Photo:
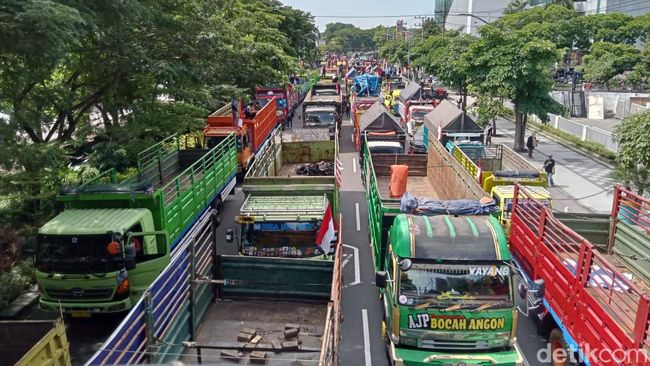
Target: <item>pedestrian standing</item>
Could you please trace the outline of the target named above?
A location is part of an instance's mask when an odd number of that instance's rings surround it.
[[[537,146],[538,142],[537,138],[535,133],[532,133],[528,138],[526,144],[526,146],[528,150],[528,154],[529,158],[533,159],[533,151],[536,146]]]
[[[491,144],[491,139],[493,135],[493,125],[492,123],[488,123],[485,130],[485,144],[486,146],[490,146]]]
[[[239,116],[238,109],[238,104],[237,100],[233,95],[231,102],[231,110],[233,121],[233,126],[236,130],[238,127]]]
[[[554,187],[554,182],[553,177],[555,173],[555,165],[556,163],[552,155],[549,155],[547,159],[545,161],[543,165],[543,168],[547,175],[547,183],[549,187]]]

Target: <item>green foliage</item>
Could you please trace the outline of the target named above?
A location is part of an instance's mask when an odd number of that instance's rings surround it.
[[[491,97],[485,94],[480,94],[477,100],[477,106],[476,113],[478,116],[477,123],[481,126],[485,126],[489,123],[493,122],[499,117],[508,117],[512,114],[510,109],[505,107],[503,99]]]
[[[70,178],[67,166],[71,157],[90,156],[90,162],[98,168],[115,167],[123,171],[132,165],[137,152],[166,135],[200,128],[207,113],[221,106],[230,96],[252,91],[255,85],[283,82],[296,68],[296,56],[316,58],[316,29],[311,15],[284,5],[278,0],[198,0],[194,1],[154,0],[101,1],[89,2],[54,0],[6,0],[0,10],[0,110],[10,116],[0,124],[0,196],[16,224],[29,223],[36,225],[54,212],[53,198],[62,182]]]
[[[559,138],[568,142],[573,146],[576,146],[585,150],[596,154],[603,158],[613,162],[615,161],[617,154],[604,147],[602,144],[590,141],[584,141],[574,135],[558,129],[548,124],[540,124],[532,121],[528,121],[535,127],[547,133],[554,135]]]
[[[0,288],[3,288],[0,292],[0,309],[6,306],[32,285],[35,281],[35,273],[31,259],[27,259],[20,262],[7,272],[0,272]]]
[[[619,149],[618,155],[616,160],[618,165],[614,176],[626,185],[631,187],[641,194],[647,192],[650,187],[650,136],[648,132],[650,129],[650,111],[645,111],[633,115],[627,118],[614,129],[614,139],[618,143]]]
[[[597,42],[591,46],[589,55],[585,56],[585,62],[584,71],[586,80],[599,83],[607,83],[615,76],[634,68],[641,58],[639,50],[633,46],[608,42]]]
[[[378,28],[366,29],[360,29],[350,24],[336,23],[331,23],[326,25],[326,29],[322,36],[326,39],[327,45],[325,50],[331,52],[341,52],[364,51],[374,50],[376,46],[374,40]],[[384,29],[383,27],[378,29]]]

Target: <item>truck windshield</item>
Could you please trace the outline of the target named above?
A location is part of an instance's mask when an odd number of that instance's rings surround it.
[[[325,254],[315,242],[318,228],[317,222],[267,222],[263,223],[242,224],[242,254],[254,256],[287,257],[310,257]]]
[[[339,93],[335,90],[337,89],[322,89],[318,90],[315,90],[313,94],[315,95],[322,96],[337,96],[338,94]]]
[[[478,306],[487,303],[495,303],[494,307],[512,305],[510,286],[511,287],[510,268],[502,263],[492,265],[488,264],[442,264],[414,263],[408,271],[400,271],[400,304],[413,306],[427,303],[434,307],[448,307],[455,304],[466,304],[469,308],[473,305]]]
[[[307,111],[305,118],[305,126],[316,126],[321,127],[334,125],[334,116],[335,110],[325,110],[323,111]]]
[[[423,122],[424,118],[425,115],[431,111],[421,110],[416,110],[412,112],[411,117],[415,122]]]
[[[124,266],[123,256],[120,248],[108,248],[113,241],[112,236],[108,234],[88,235],[48,235],[40,234],[37,239],[36,268],[44,272],[73,273],[102,273],[116,271]]]

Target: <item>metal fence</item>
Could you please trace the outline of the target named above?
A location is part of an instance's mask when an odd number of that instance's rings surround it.
[[[562,131],[578,137],[583,141],[588,141],[600,144],[609,150],[614,152],[618,152],[618,144],[613,139],[612,133],[608,131],[595,127],[587,125],[552,114],[549,114],[550,120],[550,125]]]

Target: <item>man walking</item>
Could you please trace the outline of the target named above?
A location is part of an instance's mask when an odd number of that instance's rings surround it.
[[[533,159],[533,151],[536,146],[537,146],[538,142],[536,136],[537,135],[533,132],[529,138],[527,139],[526,146],[528,150],[528,154],[529,158]]]
[[[491,145],[491,141],[493,134],[493,124],[489,122],[488,121],[488,125],[487,125],[484,133],[485,139],[485,144],[486,146],[490,146]]]
[[[554,187],[553,175],[555,174],[555,160],[554,160],[552,155],[549,155],[547,159],[544,161],[543,168],[544,170],[547,174],[547,182],[549,187]]]

